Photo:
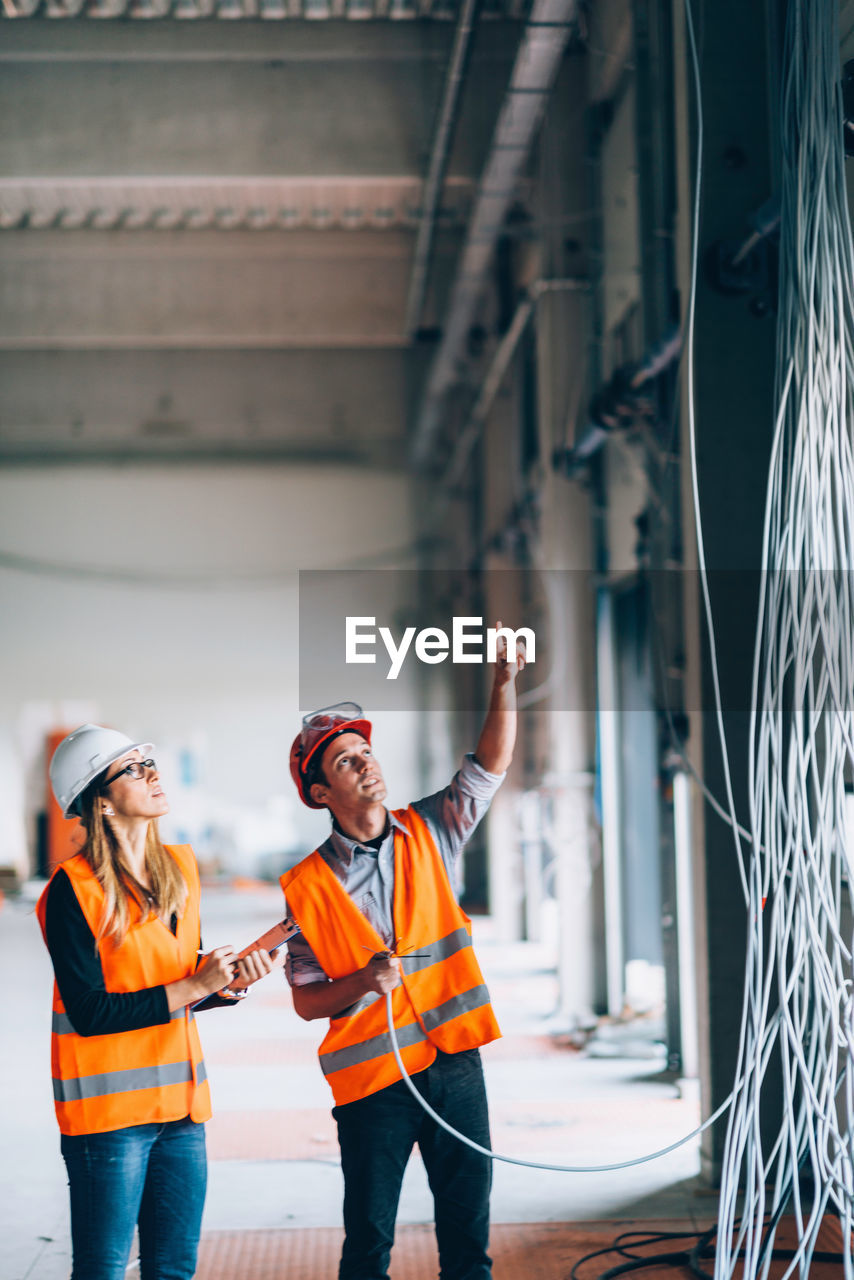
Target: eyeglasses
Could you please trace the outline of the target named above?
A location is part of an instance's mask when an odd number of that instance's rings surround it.
[[[156,771],[156,761],[152,758],[147,758],[141,761],[131,761],[114,775],[114,776],[103,783],[103,787],[108,787],[126,773],[135,780],[140,780],[144,778],[146,770]]]

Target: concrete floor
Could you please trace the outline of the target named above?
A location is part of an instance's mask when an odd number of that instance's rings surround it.
[[[277,1232],[340,1227],[341,1179],[329,1092],[315,1060],[322,1024],[304,1024],[294,1015],[284,978],[278,973],[265,980],[240,1007],[199,1017],[215,1115],[208,1127],[210,1177],[204,1224],[205,1239],[221,1232]],[[505,1036],[483,1051],[496,1151],[550,1164],[597,1165],[629,1159],[664,1146],[692,1130],[698,1121],[696,1100],[659,1074],[661,1063],[655,1059],[591,1058],[559,1045],[547,1033],[556,1003],[555,976],[542,949],[533,944],[501,945],[492,938],[490,920],[475,921],[476,945]],[[7,900],[0,911],[0,959],[6,979],[4,996],[5,1030],[0,1049],[0,1089],[4,1098],[0,1174],[0,1280],[64,1280],[70,1269],[66,1183],[53,1111],[49,1074],[50,965],[33,912],[33,889],[26,897]],[[624,1170],[592,1174],[553,1172],[495,1162],[493,1217],[495,1224],[551,1224],[651,1218],[705,1224],[715,1219],[716,1197],[697,1182],[698,1157],[696,1140],[664,1158]],[[206,888],[202,910],[205,946],[228,942],[242,946],[279,918],[282,897],[276,888]],[[407,1172],[399,1216],[400,1224],[430,1224],[431,1203],[422,1166],[416,1153]],[[324,1263],[317,1278],[335,1273]]]

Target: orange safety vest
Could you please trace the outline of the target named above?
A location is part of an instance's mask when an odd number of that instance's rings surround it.
[[[82,1036],[74,1030],[54,981],[51,1056],[55,1108],[61,1133],[68,1135],[98,1133],[140,1124],[166,1122],[189,1116],[199,1123],[211,1116],[209,1087],[195,1020],[188,1007],[172,1012],[168,1023],[110,1034]],[[199,920],[200,885],[197,866],[190,846],[165,846],[180,868],[188,887],[187,903],[175,935],[158,917],[143,918],[141,909],[131,902],[131,925],[119,947],[106,937],[97,944],[107,992],[131,992],[183,979],[196,969],[200,931]],[[104,900],[103,890],[82,853],[78,854],[60,865],[69,878],[92,934],[97,936]],[[47,887],[37,903],[38,920],[45,935]]]
[[[444,865],[424,819],[411,807],[393,814],[405,830],[395,829],[393,916],[397,952],[401,961],[402,982],[392,993],[394,1026],[407,1074],[422,1071],[434,1061],[438,1049],[451,1054],[485,1044],[501,1035],[472,945],[470,920],[457,903]],[[368,953],[386,950],[385,944],[317,850],[280,878],[289,908],[320,965],[330,979],[339,979],[365,966]],[[385,997],[370,992],[343,1016],[332,1019],[319,1051],[320,1064],[339,1106],[372,1094],[401,1078],[388,1035]]]

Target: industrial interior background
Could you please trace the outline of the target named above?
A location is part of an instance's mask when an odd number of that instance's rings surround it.
[[[536,627],[544,656],[526,673],[518,750],[511,773],[466,861],[466,902],[491,916],[498,938],[539,940],[552,949],[560,986],[555,1025],[584,1032],[602,1018],[663,1010],[667,1070],[700,1080],[703,1116],[722,1103],[733,1085],[746,922],[730,830],[707,805],[686,761],[721,798],[724,786],[698,586],[687,438],[687,382],[680,346],[691,282],[696,107],[682,0],[4,0],[0,26],[0,864],[7,892],[46,871],[67,838],[47,803],[45,772],[49,736],[90,718],[156,741],[174,808],[165,830],[192,841],[209,876],[273,877],[317,840],[323,819],[299,808],[286,768],[299,714],[299,571],[405,570],[421,574],[415,617],[423,627],[452,601],[452,612]],[[695,341],[699,489],[738,810],[746,804],[747,718],[764,495],[773,417],[775,237],[783,0],[694,0],[705,118]],[[481,668],[431,668],[430,714],[414,705],[377,714],[377,740],[395,801],[443,783],[460,751],[472,748],[487,689]],[[854,55],[854,0],[841,4],[841,66]],[[702,1173],[714,1182],[724,1132],[704,1135]]]

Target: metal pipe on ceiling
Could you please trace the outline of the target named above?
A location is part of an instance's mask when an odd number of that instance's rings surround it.
[[[512,320],[496,349],[476,401],[470,413],[464,428],[457,438],[453,452],[443,474],[441,485],[442,489],[453,490],[460,482],[471,452],[484,428],[491,408],[519,342],[537,303],[546,293],[568,291],[585,291],[590,287],[586,278],[567,277],[554,279],[540,279],[535,281],[517,307]]]
[[[422,466],[427,462],[440,425],[445,397],[460,378],[460,362],[464,357],[469,331],[486,283],[487,272],[512,199],[570,36],[576,28],[580,0],[535,0],[521,38],[509,84],[497,122],[456,277],[441,342],[430,371],[414,429],[412,448],[413,462]]]
[[[560,278],[542,278],[534,281],[518,304],[511,322],[496,348],[474,405],[459,436],[435,492],[434,500],[428,511],[424,524],[424,533],[430,533],[436,529],[443,519],[455,490],[462,480],[469,457],[485,426],[490,410],[506,374],[519,342],[537,305],[546,294],[570,291],[589,291],[589,280],[584,277],[564,277]]]
[[[426,177],[422,195],[420,219],[406,305],[405,332],[411,339],[419,327],[425,299],[432,252],[437,212],[459,112],[459,103],[467,69],[473,31],[477,21],[481,0],[463,0],[458,20]]]

